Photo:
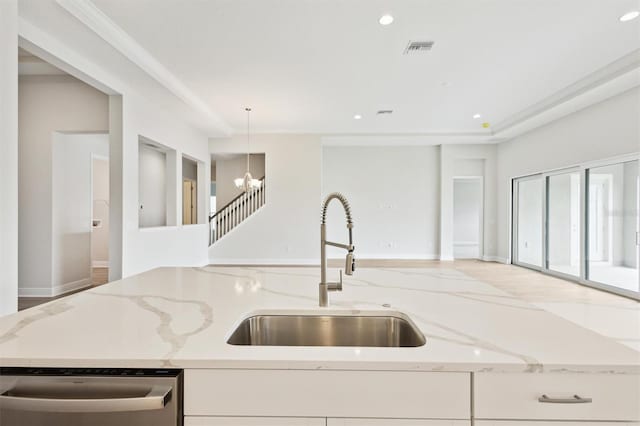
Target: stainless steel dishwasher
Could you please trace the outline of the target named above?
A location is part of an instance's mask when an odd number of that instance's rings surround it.
[[[0,368],[0,425],[5,426],[172,426],[183,426],[182,402],[183,386],[183,374],[181,370],[159,369],[33,368]]]

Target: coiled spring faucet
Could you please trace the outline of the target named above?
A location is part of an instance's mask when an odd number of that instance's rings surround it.
[[[323,202],[321,226],[320,230],[321,236],[321,281],[319,284],[319,307],[329,307],[329,291],[342,291],[342,270],[340,270],[340,277],[338,282],[327,282],[327,268],[326,245],[342,248],[348,251],[345,261],[345,275],[352,275],[355,270],[354,246],[352,240],[352,232],[353,224],[349,202],[341,193],[330,193]],[[333,199],[337,199],[342,204],[346,217],[349,240],[348,244],[344,244],[327,241],[326,236],[326,218],[328,206]]]

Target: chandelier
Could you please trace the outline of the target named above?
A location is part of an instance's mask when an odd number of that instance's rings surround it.
[[[250,172],[250,118],[251,108],[246,107],[245,110],[247,113],[247,155],[246,160],[247,168],[246,172],[243,177],[234,179],[234,182],[237,188],[242,189],[247,192],[259,188],[261,185],[261,181],[253,178]]]

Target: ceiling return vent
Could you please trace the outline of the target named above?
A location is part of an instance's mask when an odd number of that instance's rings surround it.
[[[429,51],[433,48],[434,42],[432,41],[410,41],[404,51],[405,55],[411,54],[424,53]]]
[[[380,110],[375,114],[380,115],[391,115],[393,112],[393,110]]]

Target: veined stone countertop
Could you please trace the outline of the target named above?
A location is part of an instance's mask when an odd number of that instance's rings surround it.
[[[160,268],[44,304],[0,319],[0,366],[75,367],[129,367],[327,369],[404,370],[411,371],[578,372],[617,374],[640,374],[640,353],[453,269],[358,269],[353,277],[344,277],[344,291],[330,294],[331,308],[317,308],[319,268],[293,267],[205,267],[201,268]],[[240,322],[254,312],[280,310],[295,312],[344,312],[399,311],[409,316],[425,335],[427,344],[418,348],[288,347],[232,346],[225,341]],[[329,277],[337,276],[337,270],[330,270]]]

